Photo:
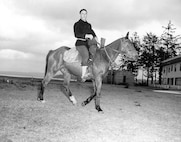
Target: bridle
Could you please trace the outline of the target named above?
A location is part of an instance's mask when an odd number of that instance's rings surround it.
[[[110,48],[111,50],[117,53],[113,59],[112,60],[108,53],[106,48],[105,47],[104,45],[103,47],[105,52],[107,57],[108,57],[109,61],[111,64],[111,66],[115,65],[115,61],[118,55],[120,54],[121,56],[121,61],[123,61],[124,62],[126,57],[125,53],[122,51],[121,51],[114,49]],[[102,45],[100,43],[97,44]]]
[[[115,55],[114,59],[111,59],[111,58],[108,53],[104,45],[103,47],[105,52],[108,58],[110,63],[112,64],[110,65],[114,65],[115,64],[115,60],[116,58],[120,53],[120,51],[114,49],[110,49],[113,51],[117,53],[117,55]]]
[[[116,54],[112,60],[111,58],[107,51],[106,47],[101,45],[101,43],[97,42],[97,44],[101,47],[99,48],[103,48],[105,52],[107,57],[108,57],[109,61],[109,64],[110,62],[111,66],[114,66],[116,64],[115,61],[118,55],[120,54],[121,56],[121,61],[124,62],[125,62],[127,57],[126,56],[125,52],[124,51],[120,51],[115,49],[109,48],[113,51],[117,53]]]

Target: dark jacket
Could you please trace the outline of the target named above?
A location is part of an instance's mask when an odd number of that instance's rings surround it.
[[[94,38],[95,36],[96,38],[96,35],[91,26],[91,24],[86,21],[86,22],[80,19],[80,20],[75,23],[74,26],[74,34],[76,38],[85,39],[85,35],[88,34],[92,34]],[[87,46],[87,41],[77,40],[75,44],[77,46],[83,45]]]

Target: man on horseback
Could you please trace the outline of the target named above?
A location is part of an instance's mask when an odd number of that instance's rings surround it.
[[[82,77],[81,77],[84,81],[89,75],[89,74],[87,70],[88,65],[89,53],[87,40],[89,39],[92,40],[93,38],[97,39],[96,35],[92,28],[91,24],[87,22],[87,10],[85,9],[81,9],[79,13],[80,15],[80,20],[75,23],[74,26],[74,34],[77,39],[75,44],[76,48],[78,51],[82,58],[82,64],[81,62],[82,70]]]

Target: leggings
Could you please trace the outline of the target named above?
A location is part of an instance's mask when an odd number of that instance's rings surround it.
[[[82,46],[76,46],[76,48],[81,56],[82,57],[82,61],[81,65],[83,66],[87,66],[88,65],[87,61],[88,63],[89,56],[89,52],[86,46],[84,45],[80,45]]]

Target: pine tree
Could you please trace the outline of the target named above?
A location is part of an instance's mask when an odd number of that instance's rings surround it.
[[[174,29],[174,25],[173,25],[170,20],[168,24],[165,28],[165,26],[163,26],[164,30],[163,34],[161,35],[161,39],[162,45],[164,49],[165,53],[164,58],[164,60],[168,58],[173,57],[177,55],[177,50],[179,47],[178,39],[180,39],[180,35],[175,36],[174,34],[176,29],[175,27]]]

